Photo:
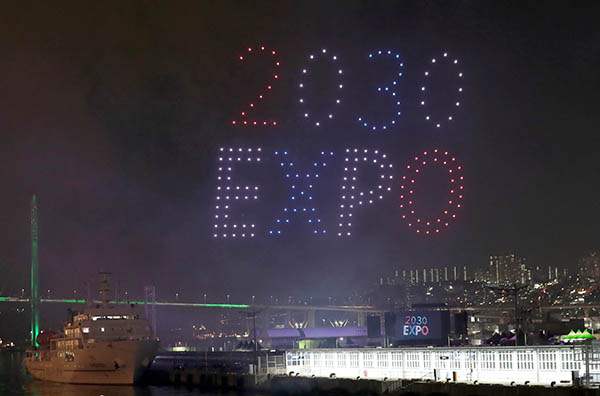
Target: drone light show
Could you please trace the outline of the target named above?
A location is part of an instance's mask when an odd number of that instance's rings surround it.
[[[326,236],[328,229],[335,229],[337,237],[349,237],[357,233],[353,231],[353,221],[361,209],[385,200],[386,195],[399,202],[397,216],[407,221],[409,227],[415,229],[417,234],[427,235],[436,234],[449,226],[462,206],[464,191],[462,167],[450,153],[436,148],[412,159],[405,167],[408,174],[401,177],[401,182],[394,184],[396,169],[388,155],[377,149],[358,148],[346,149],[343,157],[336,158],[333,151],[322,151],[317,159],[304,169],[289,159],[289,150],[273,150],[272,154],[260,147],[248,148],[219,148],[217,190],[213,229],[213,238],[243,238],[263,235],[276,236],[282,235],[284,229],[302,222],[309,225],[311,234]],[[281,202],[281,209],[275,209],[271,216],[276,220],[261,219],[264,224],[246,223],[231,216],[233,207],[261,201],[257,191],[263,191],[265,186],[244,183],[235,176],[235,171],[246,165],[255,165],[259,163],[265,167],[280,168],[283,172],[283,178],[288,186],[289,199]],[[421,169],[427,166],[440,166],[447,172],[452,188],[449,192],[448,203],[434,216],[418,213],[413,206],[418,199],[414,189]],[[325,197],[318,198],[314,192],[316,185],[326,183],[341,183],[337,218],[328,224],[319,214],[319,207],[323,207]],[[368,167],[377,171],[377,183],[370,185],[361,182],[360,172]],[[321,176],[320,170],[327,167],[333,167],[342,171],[328,179]],[[276,186],[283,185],[280,181],[262,177]],[[260,168],[253,169],[254,177],[265,170]]]
[[[343,79],[344,71],[339,63],[338,55],[333,55],[328,49],[324,48],[319,51],[308,55],[308,63],[300,69],[301,79],[297,84],[300,94],[298,101],[302,117],[309,120],[313,126],[318,127],[322,126],[324,121],[333,119],[337,109],[342,102],[341,93],[345,85]],[[400,125],[401,107],[402,101],[398,90],[399,78],[405,75],[405,66],[400,54],[389,49],[371,52],[367,54],[366,58],[369,63],[386,58],[396,61],[397,70],[394,70],[393,78],[388,83],[375,82],[373,91],[380,95],[389,95],[394,103],[388,119],[381,121],[371,120],[367,114],[360,113],[356,118],[360,126],[371,131],[388,131],[391,127]],[[232,126],[277,126],[279,122],[269,117],[260,119],[251,116],[268,94],[272,93],[274,83],[280,79],[280,61],[276,58],[277,52],[262,45],[255,48],[248,47],[245,55],[240,55],[238,59],[242,63],[246,62],[249,58],[259,56],[268,56],[273,58],[273,69],[268,71],[272,78],[267,81],[262,91],[257,94],[243,110],[239,113],[240,117],[231,121]],[[305,95],[306,88],[311,82],[311,70],[319,62],[328,62],[334,66],[335,73],[330,77],[330,83],[334,84],[337,94],[330,99],[330,107],[322,109],[312,106],[312,99]],[[432,122],[436,128],[440,128],[444,122],[452,121],[455,116],[455,112],[448,114],[439,114],[428,105],[433,94],[429,85],[430,76],[444,64],[454,68],[458,67],[458,59],[449,57],[445,51],[440,58],[432,58],[424,73],[425,82],[419,87],[420,95],[420,106],[425,109],[426,114],[424,118],[429,126]],[[461,104],[460,100],[463,90],[462,84],[454,88],[456,95],[455,99],[452,105],[457,110]],[[457,69],[452,75],[461,81],[463,77],[463,72]]]
[[[382,200],[384,195],[391,190],[391,183],[393,179],[392,170],[393,166],[389,161],[387,155],[377,150],[361,149],[355,148],[353,149],[346,149],[346,156],[344,159],[344,172],[342,190],[338,228],[338,236],[351,236],[352,219],[354,211],[364,205],[371,205],[378,200]],[[358,176],[360,168],[370,166],[378,170],[378,185],[360,190],[361,184]]]
[[[214,237],[233,238],[241,237],[242,238],[255,236],[255,224],[249,224],[235,221],[230,218],[230,214],[231,206],[234,202],[244,200],[257,200],[259,187],[254,185],[243,185],[235,183],[232,179],[233,175],[233,169],[243,163],[256,163],[261,161],[261,148],[254,149],[250,148],[225,149],[221,147],[218,160],[219,163],[217,181],[218,181],[214,220]]]
[[[337,150],[343,154],[335,156],[336,150],[322,149],[311,162],[294,160],[290,150],[285,148],[267,149],[253,145],[246,147],[221,147],[218,154],[217,189],[213,218],[212,237],[219,239],[234,239],[264,236],[278,237],[301,225],[311,234],[320,237],[348,238],[361,233],[355,218],[368,215],[367,208],[387,201],[390,206],[390,221],[403,220],[414,233],[423,236],[437,235],[448,228],[462,208],[464,199],[464,181],[463,168],[449,151],[435,148],[400,161],[401,166],[397,169],[388,152],[383,152],[379,143],[379,148],[362,146]],[[335,128],[342,120],[338,112],[345,84],[351,85],[352,81],[343,82],[345,73],[336,54],[325,47],[318,51],[307,55],[307,63],[300,68],[301,78],[297,84],[300,94],[295,102],[299,109],[301,118],[309,121],[307,127],[326,129]],[[459,60],[443,52],[440,57],[430,58],[424,73],[425,81],[418,87],[420,106],[426,113],[425,117],[417,116],[424,128],[438,129],[454,119],[461,103],[463,72],[458,69]],[[384,109],[385,118],[377,119],[373,106],[364,108],[357,116],[359,133],[385,131],[384,138],[392,133],[402,133],[402,100],[399,85],[400,77],[419,72],[405,64],[400,53],[389,49],[368,52],[364,58],[368,65],[385,60],[393,62],[393,77],[387,82],[373,82],[374,90],[366,95],[384,95],[391,99],[391,107]],[[264,105],[263,97],[272,92],[274,82],[280,80],[280,64],[276,51],[262,45],[249,48],[238,59],[243,64],[248,58],[261,56],[272,59],[271,80],[240,114],[239,118],[232,121],[232,126],[275,126],[283,124],[278,131],[286,132],[285,120],[277,121],[269,117],[257,117],[254,111],[258,104]],[[434,210],[419,209],[417,204],[422,199],[417,192],[423,185],[422,170],[435,167],[444,171],[449,187],[444,205]],[[437,94],[431,88],[431,75],[448,71],[449,67],[451,79],[452,113],[448,114],[430,104]],[[311,74],[318,63],[333,67],[324,84],[333,84],[335,94],[331,97],[324,96],[323,105],[317,107],[306,86],[318,84]],[[335,187],[339,193],[338,197],[321,192],[322,187]],[[267,215],[262,209],[249,215],[264,202],[269,202]],[[311,153],[294,150],[294,155],[305,154],[307,159]],[[279,169],[279,176],[274,178],[273,169]],[[364,176],[370,173],[376,175],[374,180]],[[325,218],[322,214],[331,212],[336,214]],[[403,174],[396,173],[403,169]]]
[[[247,53],[239,56],[240,62],[247,62],[249,58],[260,56],[267,56],[272,58],[273,60],[272,80],[268,82],[264,88],[264,91],[258,93],[258,95],[253,99],[251,101],[245,109],[240,112],[240,118],[232,120],[232,125],[253,126],[277,126],[277,121],[272,119],[261,119],[253,118],[252,115],[259,104],[273,89],[273,85],[279,78],[278,70],[280,66],[280,62],[276,58],[276,51],[267,49],[265,46],[260,46],[255,48],[249,47],[247,49]]]
[[[374,53],[369,53],[368,56],[369,61],[373,61],[382,58],[390,58],[396,60],[398,63],[398,67],[397,76],[388,84],[381,85],[377,84],[376,91],[380,94],[391,96],[394,106],[393,113],[389,120],[378,123],[370,120],[368,116],[361,114],[358,117],[359,124],[368,129],[374,131],[386,131],[391,126],[395,125],[399,120],[402,113],[400,110],[401,103],[398,88],[398,78],[402,76],[404,64],[400,59],[400,54],[395,53],[391,50],[384,51],[379,50]]]
[[[318,182],[319,176],[319,168],[323,168],[327,166],[328,157],[332,157],[334,152],[321,152],[318,161],[313,162],[312,166],[307,170],[301,170],[297,163],[288,160],[288,151],[275,151],[275,157],[282,160],[279,165],[284,172],[284,177],[290,186],[291,194],[289,205],[284,206],[282,217],[278,217],[275,222],[276,224],[274,228],[269,230],[269,235],[281,235],[282,231],[282,226],[290,225],[290,218],[299,217],[304,217],[307,223],[311,225],[313,229],[313,234],[326,234],[327,231],[322,220],[318,215],[313,197],[314,193],[314,184]]]
[[[399,206],[402,210],[402,218],[406,220],[409,227],[413,228],[417,234],[423,233],[427,235],[434,233],[438,233],[443,229],[449,226],[449,223],[456,218],[456,213],[462,206],[464,187],[464,177],[462,174],[462,166],[457,163],[456,158],[447,151],[442,152],[435,148],[432,152],[425,151],[419,156],[415,156],[411,164],[406,165],[406,169],[407,174],[402,176],[400,188],[401,192]],[[448,197],[447,206],[441,209],[440,213],[430,218],[419,213],[415,208],[415,203],[419,200],[416,196],[415,190],[420,173],[422,169],[429,166],[435,166],[442,167],[446,172],[451,187],[448,192]]]
[[[313,111],[317,113],[316,109],[309,110],[310,100],[306,98],[302,95],[299,99],[299,103],[302,104],[305,109],[303,116],[308,119],[312,119],[316,127],[320,126],[325,119],[332,119],[334,116],[334,108],[341,103],[341,98],[338,96],[333,99],[331,105],[333,107],[321,110],[322,116],[313,115]],[[309,62],[312,63],[319,59],[328,60],[337,66],[338,59],[336,55],[330,55],[326,49],[322,49],[316,56],[312,54],[309,55]],[[307,84],[307,79],[311,71],[310,66],[306,66],[301,71],[303,79],[298,85],[301,93],[304,91]],[[335,82],[336,86],[336,90],[341,91],[343,88],[343,83],[341,79],[344,71],[340,68],[336,67],[336,78]]]
[[[430,107],[429,104],[431,97],[431,88],[428,82],[431,78],[432,74],[436,72],[441,65],[445,64],[452,68],[457,68],[458,64],[458,59],[454,59],[449,57],[447,52],[444,52],[441,58],[432,58],[429,68],[424,73],[424,77],[425,81],[424,85],[420,87],[421,97],[420,105],[425,109],[425,120],[434,124],[436,128],[440,128],[444,122],[449,122],[453,120],[453,113],[447,114],[440,114]],[[460,106],[460,98],[463,92],[463,88],[460,84],[454,88],[456,94],[456,98],[452,105],[457,108]],[[460,80],[463,76],[463,72],[459,70],[453,70],[452,72],[455,77]]]

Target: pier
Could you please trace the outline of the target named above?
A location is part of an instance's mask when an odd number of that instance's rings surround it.
[[[339,394],[456,395],[469,395],[494,396],[522,394],[533,395],[569,395],[600,394],[600,345],[560,346],[427,348],[354,348],[295,350],[274,353],[260,352],[257,357],[253,352],[175,354],[158,356],[147,376],[149,383],[169,384],[212,389],[217,388],[259,392],[270,394]]]

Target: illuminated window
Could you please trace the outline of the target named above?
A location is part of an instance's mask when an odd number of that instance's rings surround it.
[[[481,368],[484,369],[495,369],[495,352],[493,351],[484,351],[482,352],[481,353]]]
[[[343,352],[338,352],[337,355],[337,367],[342,367],[340,368],[346,367],[346,354]]]
[[[427,368],[431,368],[431,352],[423,352],[423,363],[424,363],[423,367],[429,369]]]
[[[420,365],[420,354],[417,352],[411,352],[407,353],[407,367],[412,368],[418,368]]]
[[[499,355],[499,368],[502,370],[512,370],[512,352],[506,351],[500,351],[498,357]]]
[[[388,353],[386,352],[378,352],[377,355],[377,367],[387,367],[388,365]]]
[[[581,350],[562,350],[561,353],[562,369],[571,371],[572,370],[580,370],[581,366],[582,356]]]
[[[435,364],[435,368],[447,368],[447,363],[449,359],[448,353],[444,352],[437,352],[434,354]]]
[[[402,367],[402,352],[392,352],[392,367]]]
[[[527,350],[525,351],[521,350],[517,352],[517,369],[520,370],[533,370],[533,351]]]
[[[358,352],[351,352],[350,355],[350,367],[357,368],[359,365],[359,356]]]
[[[454,369],[458,369],[462,367],[461,366],[460,352],[452,352],[452,354],[450,356],[450,368]]]
[[[373,353],[365,353],[364,356],[364,367],[367,368],[372,368],[373,366]]]
[[[332,353],[325,353],[325,367],[334,367],[334,354]]]
[[[543,350],[539,352],[540,370],[555,370],[556,368],[556,355],[555,351],[545,350]]]
[[[315,367],[319,367],[323,364],[322,361],[322,353],[314,353],[313,356],[313,366]]]

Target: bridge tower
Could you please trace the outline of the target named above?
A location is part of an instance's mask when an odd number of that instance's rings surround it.
[[[155,286],[145,286],[144,290],[145,292],[145,299],[144,303],[145,313],[146,319],[150,322],[152,330],[152,335],[154,339],[157,335],[157,331],[156,326],[157,326],[156,309],[156,295]]]
[[[39,295],[38,291],[39,281],[39,260],[38,251],[39,229],[38,204],[34,193],[31,203],[30,223],[31,241],[31,288],[30,302],[31,314],[31,346],[38,346],[37,341],[37,336],[39,332]]]

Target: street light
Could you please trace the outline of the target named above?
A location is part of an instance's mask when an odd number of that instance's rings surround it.
[[[252,319],[253,321],[253,331],[254,353],[254,363],[257,367],[258,365],[258,344],[257,340],[256,321],[256,317],[259,312],[260,311],[253,310],[249,312],[247,312],[243,311],[239,313],[245,314],[247,319]],[[262,343],[262,340],[258,341]]]
[[[486,285],[486,287],[493,291],[499,292],[503,294],[506,292],[512,292],[514,299],[514,306],[516,327],[515,342],[515,346],[519,345],[518,344],[518,334],[519,336],[521,318],[519,312],[519,292],[527,287],[527,285],[516,282],[515,284],[505,286],[501,285]]]

